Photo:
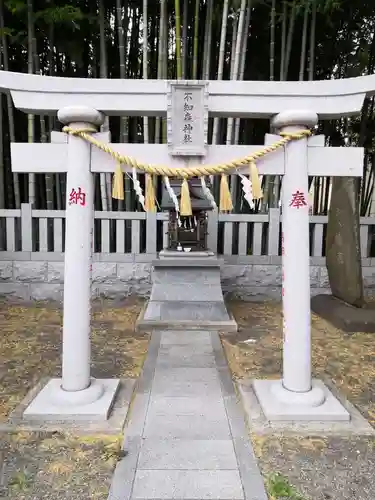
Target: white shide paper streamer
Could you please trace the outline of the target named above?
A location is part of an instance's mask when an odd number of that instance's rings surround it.
[[[179,204],[178,199],[176,194],[171,186],[168,175],[164,177],[164,182],[167,190],[174,204],[177,216],[177,222],[179,227],[181,227],[181,221],[179,215],[180,210],[179,209]]]
[[[140,183],[137,177],[137,170],[134,166],[132,169],[132,178],[134,190],[143,209],[145,210],[145,198],[142,192],[142,187],[141,189]]]
[[[244,194],[244,198],[247,202],[248,203],[250,208],[253,209],[255,206],[253,199],[252,188],[252,184],[250,180],[248,178],[241,174],[239,174],[239,175],[241,179],[242,189]]]
[[[217,205],[213,196],[211,192],[207,186],[205,180],[203,176],[200,178],[201,182],[202,189],[205,195],[211,204],[211,205],[213,209],[217,209]]]

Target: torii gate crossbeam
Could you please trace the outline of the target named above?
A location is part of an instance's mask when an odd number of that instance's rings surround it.
[[[262,81],[209,81],[209,112],[211,116],[269,118],[281,112],[293,109],[313,109],[321,119],[332,119],[359,114],[365,98],[375,94],[375,75],[339,80],[278,82]],[[163,80],[90,79],[54,77],[0,71],[0,89],[11,92],[15,106],[24,112],[38,114],[56,114],[59,109],[75,105],[92,107],[101,111],[108,115],[116,115],[161,116],[166,114],[167,104],[167,82]],[[246,107],[243,106],[246,97]]]

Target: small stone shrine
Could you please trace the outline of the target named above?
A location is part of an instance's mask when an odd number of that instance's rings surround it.
[[[153,262],[153,284],[150,299],[138,322],[138,328],[156,327],[176,329],[181,328],[222,328],[228,331],[237,331],[237,324],[230,316],[225,305],[221,286],[220,267],[222,263],[207,246],[207,214],[213,207],[203,191],[200,179],[194,178],[188,181],[191,209],[191,215],[186,215],[177,211],[174,201],[165,187],[162,196],[161,209],[169,211],[168,228],[168,247],[159,253],[159,258]],[[187,167],[190,158],[194,158],[194,164],[198,163],[197,158],[204,158],[207,141],[207,133],[208,113],[206,84],[175,82],[170,85],[167,101],[168,105],[167,121],[168,125],[168,145],[170,157],[183,157]],[[182,180],[171,180],[170,184],[180,206]]]
[[[200,180],[194,178],[188,181],[192,210],[192,216],[181,216],[175,211],[173,201],[165,188],[162,196],[161,209],[169,211],[168,230],[168,250],[177,250],[186,252],[203,251],[207,251],[207,212],[212,210],[210,203],[202,191]],[[176,180],[171,182],[171,186],[175,193],[179,202],[181,197],[181,181]]]

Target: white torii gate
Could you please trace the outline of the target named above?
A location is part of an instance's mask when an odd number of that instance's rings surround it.
[[[322,383],[311,379],[310,293],[308,185],[308,176],[358,176],[362,174],[363,148],[324,148],[324,136],[316,136],[290,143],[286,148],[267,155],[258,165],[260,174],[284,175],[282,208],[283,246],[282,258],[283,274],[284,348],[282,381],[254,381],[254,388],[267,419],[340,420],[349,419],[349,415]],[[13,172],[67,172],[66,232],[62,379],[52,379],[42,390],[26,410],[24,415],[29,418],[107,418],[119,384],[118,380],[93,380],[90,376],[90,300],[93,212],[93,189],[92,172],[115,172],[115,162],[107,155],[79,138],[53,132],[53,144],[11,144]],[[365,96],[375,94],[375,76],[354,79],[317,82],[208,82],[208,113],[213,116],[270,117],[275,131],[288,132],[314,127],[319,119],[354,115],[359,113]],[[28,113],[58,113],[59,120],[73,128],[96,127],[103,122],[103,114],[150,115],[165,115],[167,107],[167,83],[163,81],[84,80],[0,72],[0,88],[10,90],[16,107]],[[167,144],[113,144],[112,149],[145,163],[172,164]],[[263,146],[215,146],[205,146],[204,163],[213,164],[248,155]],[[186,165],[183,158],[173,158],[173,166]],[[280,138],[267,133],[266,145]],[[109,134],[98,134],[99,139],[109,141]]]

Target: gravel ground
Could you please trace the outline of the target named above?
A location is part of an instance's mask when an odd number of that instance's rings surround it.
[[[253,441],[262,472],[266,478],[271,478],[276,471],[284,481],[293,487],[295,493],[286,498],[300,500],[373,500],[375,491],[375,451],[374,447],[375,441],[367,438],[339,438],[335,437],[294,439],[290,438],[272,438],[268,437],[259,442],[257,437],[253,436]],[[274,492],[271,481],[269,485],[269,491]],[[276,495],[270,498],[280,499],[281,497]]]
[[[310,500],[373,500],[375,496],[375,438],[363,437],[350,438],[346,437],[314,436],[301,438],[251,435],[260,466],[267,482],[271,499]],[[353,403],[374,427],[375,421],[375,340],[372,334],[359,333],[345,334],[314,314],[312,318],[313,365],[314,377],[330,379],[341,392]],[[239,333],[222,337],[224,347],[234,379],[265,378],[276,378],[281,376],[282,342],[282,312],[280,303],[251,303],[231,302],[230,308],[240,326]]]
[[[114,468],[121,452],[122,435],[115,436],[70,434],[58,432],[16,432],[0,433],[0,497],[12,500],[81,500],[89,499],[106,500]],[[6,422],[8,416],[22,400],[30,389],[43,377],[60,376],[60,365],[62,313],[58,304],[35,303],[27,305],[2,301],[0,307],[0,422]],[[142,306],[141,302],[128,300],[122,303],[98,302],[93,304],[92,337],[92,372],[94,377],[134,378],[139,375],[147,351],[149,335],[134,334],[134,325]]]

